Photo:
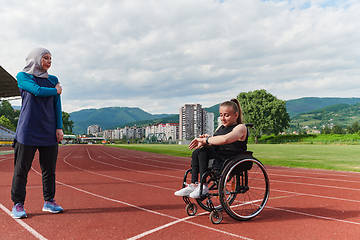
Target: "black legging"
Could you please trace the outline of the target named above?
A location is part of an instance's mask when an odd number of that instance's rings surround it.
[[[198,182],[198,175],[200,172],[200,178],[207,171],[209,159],[216,159],[222,161],[224,161],[221,155],[220,155],[216,152],[210,147],[202,147],[202,148],[194,150],[192,154],[192,159],[191,163],[192,171],[191,183],[194,183]]]
[[[47,146],[39,147],[24,145],[16,141],[14,152],[14,164],[15,166],[11,191],[11,199],[13,200],[14,204],[19,203],[24,203],[26,194],[26,188],[28,173],[30,171],[36,150],[40,151],[39,152],[39,161],[42,172],[43,194],[44,200],[48,201],[54,198],[55,194],[55,176],[56,164],[58,152],[58,145],[52,146]]]

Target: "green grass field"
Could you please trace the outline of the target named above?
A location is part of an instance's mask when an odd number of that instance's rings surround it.
[[[360,146],[354,145],[309,145],[287,144],[248,144],[248,150],[253,151],[256,158],[266,165],[291,167],[319,169],[347,171],[355,171],[360,172]],[[149,145],[135,144],[129,145],[125,144],[121,144],[117,145],[107,145],[112,146],[136,150],[163,154],[177,156],[190,157],[192,151],[188,149],[188,146],[180,145],[150,144]]]

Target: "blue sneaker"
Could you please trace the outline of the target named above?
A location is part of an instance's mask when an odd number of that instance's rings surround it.
[[[42,210],[42,211],[54,213],[59,213],[63,212],[63,208],[56,203],[54,199],[53,199],[49,201],[45,201],[44,204],[44,206]]]
[[[13,206],[12,211],[12,217],[18,219],[22,218],[26,218],[27,217],[24,207],[25,206],[21,203],[17,203],[17,204]]]

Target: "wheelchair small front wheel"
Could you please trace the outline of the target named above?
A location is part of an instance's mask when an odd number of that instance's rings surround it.
[[[195,215],[197,211],[197,206],[193,203],[191,203],[187,205],[186,208],[186,212],[189,216],[193,216]]]
[[[213,224],[220,224],[223,218],[223,216],[221,212],[216,210],[215,210],[211,212],[209,216],[210,220]]]

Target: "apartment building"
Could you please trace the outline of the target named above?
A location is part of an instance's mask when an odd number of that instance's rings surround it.
[[[214,131],[214,113],[209,113],[199,104],[186,104],[180,108],[179,117],[179,140],[190,140],[203,134],[207,134],[212,135]]]
[[[149,126],[147,126],[145,130],[145,137],[147,137],[150,135],[154,135],[164,140],[175,140],[179,139],[179,124],[177,123],[168,123],[164,124],[162,123],[158,123],[160,124],[156,124]]]
[[[179,138],[179,123],[166,123],[165,130],[165,134],[167,138],[167,140],[178,140]]]
[[[211,137],[214,133],[214,113],[206,112],[205,117],[204,119],[206,124],[205,125],[205,133],[210,135]]]
[[[98,125],[90,125],[87,129],[87,134],[90,135],[90,134],[94,135],[99,132],[102,132],[102,130],[100,126]]]

